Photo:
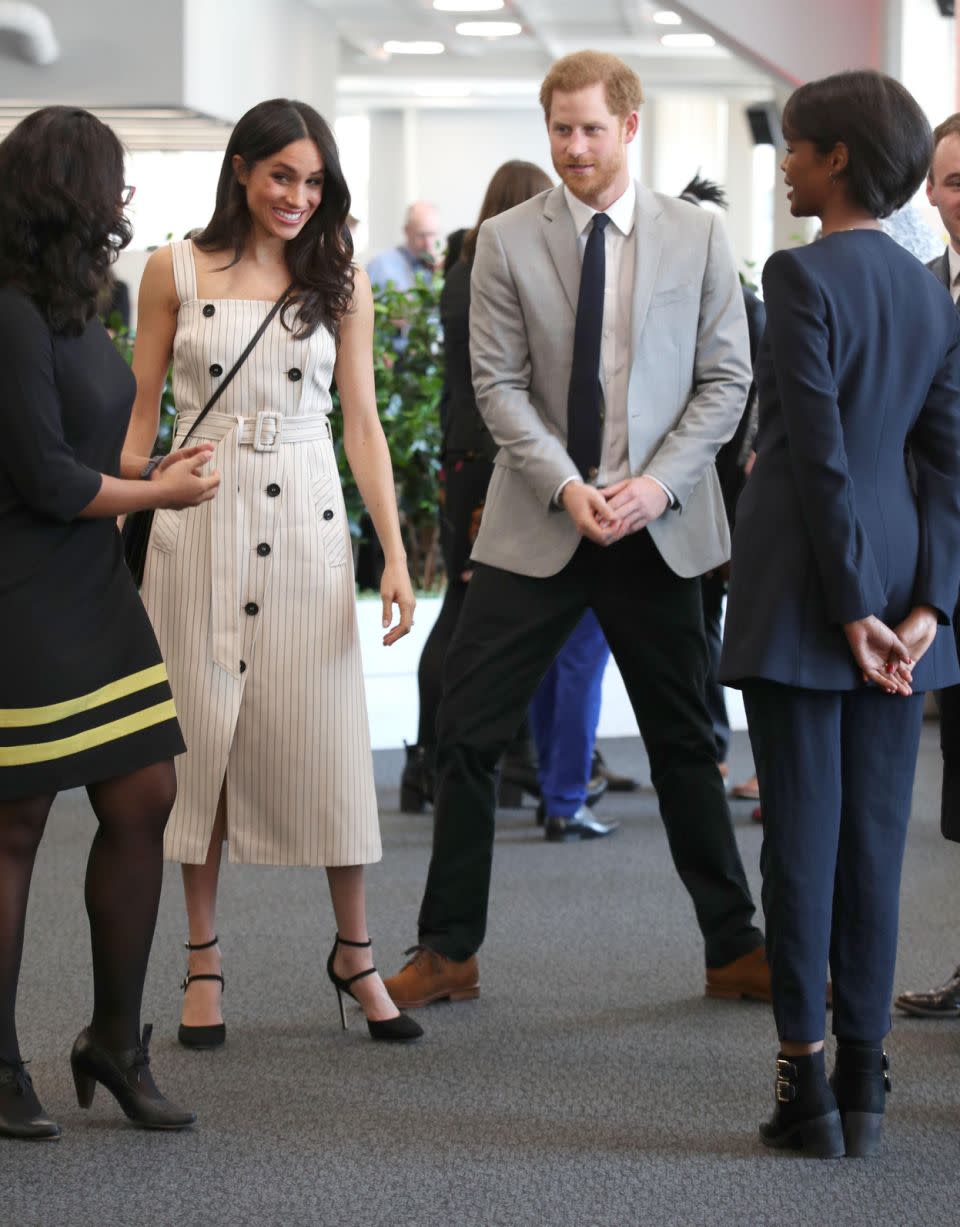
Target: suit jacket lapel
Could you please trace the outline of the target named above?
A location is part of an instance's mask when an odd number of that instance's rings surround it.
[[[947,248],[944,252],[940,265],[939,277],[947,289],[951,290],[951,280],[949,256],[949,252]]]
[[[581,266],[577,243],[577,237],[572,217],[564,200],[562,184],[549,193],[544,202],[543,219],[546,244],[572,311],[576,316],[581,270]]]
[[[635,269],[632,308],[631,335],[635,338],[642,332],[656,282],[662,251],[662,238],[658,219],[662,210],[653,193],[638,184],[635,223],[636,230],[635,249]]]

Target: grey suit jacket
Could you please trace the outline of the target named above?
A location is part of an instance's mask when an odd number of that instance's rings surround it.
[[[650,192],[638,184],[631,353],[627,408],[630,472],[657,477],[679,502],[648,528],[666,563],[680,576],[693,577],[719,565],[729,557],[729,533],[713,458],[738,424],[751,380],[747,326],[739,281],[723,228],[716,215],[679,200]],[[471,360],[478,407],[499,449],[472,558],[480,562],[537,578],[555,574],[569,561],[581,540],[570,517],[551,502],[562,481],[579,473],[566,451],[567,403],[581,265],[574,223],[560,186],[485,222],[480,231],[471,283]]]
[[[943,254],[928,262],[925,266],[933,272],[949,291],[951,288],[951,283],[949,259],[948,251],[946,249]]]

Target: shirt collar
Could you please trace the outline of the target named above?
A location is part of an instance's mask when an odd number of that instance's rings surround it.
[[[631,179],[623,194],[604,211],[623,236],[628,236],[632,231],[635,219],[636,197],[635,183]],[[582,235],[598,210],[578,199],[564,183],[563,191],[565,200],[573,218],[578,236]]]

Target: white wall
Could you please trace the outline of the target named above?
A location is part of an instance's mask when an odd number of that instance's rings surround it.
[[[324,15],[304,0],[182,0],[184,29],[184,103],[191,108],[233,121],[255,103],[273,97],[295,97],[317,108],[332,125],[335,113],[335,96],[339,49],[337,35]]]
[[[805,0],[801,3],[770,2],[766,0],[679,0],[670,6],[689,18],[697,28],[707,30],[735,51],[794,85],[846,69],[882,66],[885,42],[886,0]],[[933,0],[927,0],[928,7],[935,12]]]

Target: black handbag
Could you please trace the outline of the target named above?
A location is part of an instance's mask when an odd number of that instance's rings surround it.
[[[127,515],[122,532],[122,544],[126,562],[138,587],[142,584],[148,546],[155,509],[144,509]],[[291,284],[276,301],[250,341],[228,373],[224,377],[194,421],[176,450],[182,449],[207,415],[218,401],[264,334],[268,326],[286,302],[292,288]]]

